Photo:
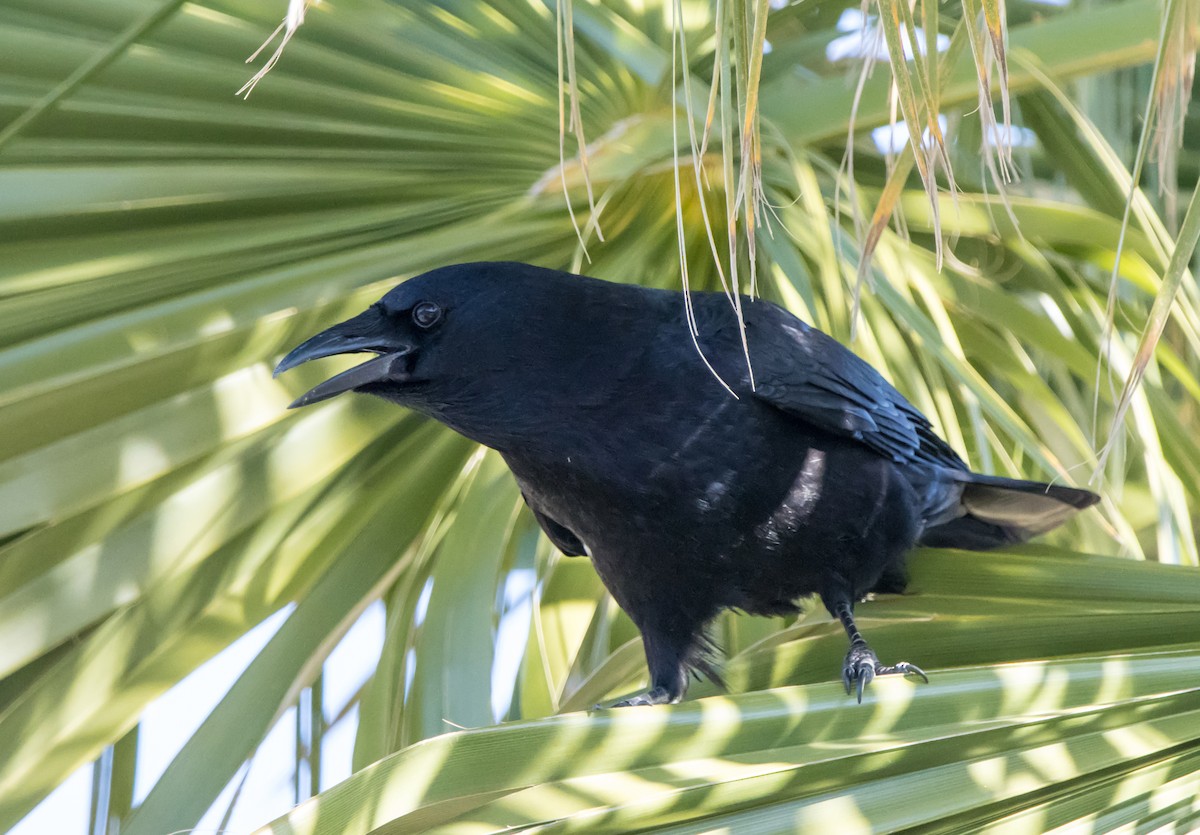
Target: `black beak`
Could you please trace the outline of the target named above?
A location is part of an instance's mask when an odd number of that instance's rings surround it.
[[[310,405],[371,383],[387,382],[402,383],[407,381],[409,360],[405,359],[415,352],[416,346],[389,333],[390,328],[384,317],[372,308],[358,316],[334,326],[316,335],[295,348],[282,359],[273,371],[275,376],[311,360],[342,354],[369,352],[379,356],[333,377],[308,391],[289,405],[292,409]]]

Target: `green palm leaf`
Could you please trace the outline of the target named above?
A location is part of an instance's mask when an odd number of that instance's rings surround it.
[[[243,61],[278,23],[282,3],[3,0],[0,4],[0,683],[0,827],[9,828],[64,779],[134,729],[148,704],[273,612],[295,608],[121,829],[154,834],[194,826],[370,601],[386,600],[389,624],[381,665],[360,698],[356,776],[273,825],[279,831],[531,827],[623,831],[660,827],[794,831],[798,824],[963,829],[1194,820],[1199,603],[1195,570],[1074,554],[1054,545],[1001,556],[928,552],[914,558],[914,595],[865,604],[864,621],[880,650],[933,668],[930,686],[883,681],[860,709],[833,684],[844,640],[818,612],[793,623],[724,615],[714,629],[728,656],[729,695],[697,684],[695,702],[670,709],[581,714],[589,705],[637,687],[644,672],[636,631],[605,595],[587,561],[561,559],[541,540],[497,458],[404,412],[348,398],[297,416],[284,408],[320,371],[273,382],[268,371],[285,348],[367,303],[399,279],[454,260],[517,259],[657,286],[678,287],[673,121],[688,118],[671,93],[671,31],[660,3],[576,3],[574,66],[604,244],[588,236],[586,262],[560,191],[583,218],[589,201],[579,162],[559,161],[556,26],[552,7],[521,2],[325,0],[246,103],[232,96],[251,73]],[[975,107],[975,69],[959,61],[940,90],[962,195],[937,213],[957,260],[936,270],[936,224],[918,178],[895,180],[905,227],[881,231],[857,324],[851,315],[862,253],[852,227],[888,182],[887,161],[868,141],[859,143],[853,175],[839,169],[855,93],[824,53],[842,6],[821,2],[770,12],[765,35],[773,50],[754,64],[766,213],[755,228],[759,290],[845,341],[887,374],[979,469],[1083,482],[1120,388],[1096,373],[1129,173],[1088,116],[1061,104],[1073,79],[1154,59],[1157,6],[1139,1],[1010,17],[1008,77],[1015,111],[1036,137],[1029,190],[1000,205],[960,157],[979,159],[983,148],[957,109]],[[1053,540],[1077,550],[1197,564],[1189,511],[1197,504],[1200,298],[1178,270],[1164,280],[1172,243],[1149,195],[1138,192],[1124,252],[1112,366],[1125,375],[1159,288],[1179,288],[1124,422],[1130,433],[1105,468],[1105,505]],[[729,121],[699,165],[703,201],[682,139],[679,204],[693,283],[718,285],[704,221],[725,218],[724,184],[741,145]],[[492,725],[493,663],[507,582],[520,571],[536,578],[509,724]],[[746,56],[718,55],[712,8],[686,9],[693,102],[705,102],[706,73]],[[855,125],[861,132],[889,121],[886,78],[866,85]]]

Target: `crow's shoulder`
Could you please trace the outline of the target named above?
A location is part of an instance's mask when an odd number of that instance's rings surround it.
[[[870,365],[832,338],[772,304],[755,301],[747,318],[747,335],[755,383],[753,396],[796,418],[831,433],[853,439],[900,464],[920,464],[957,469],[966,468],[960,457],[933,432],[930,422]]]

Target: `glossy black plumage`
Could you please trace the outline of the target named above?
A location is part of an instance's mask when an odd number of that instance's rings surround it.
[[[1098,498],[1085,490],[972,474],[952,449],[934,434],[928,421],[871,367],[835,341],[769,302],[743,300],[753,385],[732,306],[723,294],[691,294],[703,360],[688,332],[683,294],[623,285],[512,263],[481,263],[441,268],[401,284],[365,313],[316,336],[284,358],[277,371],[329,354],[364,351],[380,356],[315,388],[293,405],[306,405],[348,390],[370,393],[412,407],[501,452],[542,528],[565,555],[590,555],[603,582],[643,633],[652,689],[627,704],[675,702],[685,693],[689,669],[713,672],[706,653],[705,625],[726,606],[765,615],[795,612],[797,599],[816,592],[852,638],[842,678],[859,693],[875,674],[921,671],[908,665],[882,666],[856,630],[852,605],[873,588],[898,586],[904,555],[917,542],[982,549],[1027,538],[1053,527]]]

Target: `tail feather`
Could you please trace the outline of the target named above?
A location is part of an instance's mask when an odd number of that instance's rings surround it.
[[[962,492],[959,501],[961,515],[927,528],[919,542],[924,545],[984,550],[1023,541],[1055,528],[1079,511],[1097,503],[1099,496],[1087,490],[1050,484],[969,473],[964,473],[956,479],[962,483]]]

